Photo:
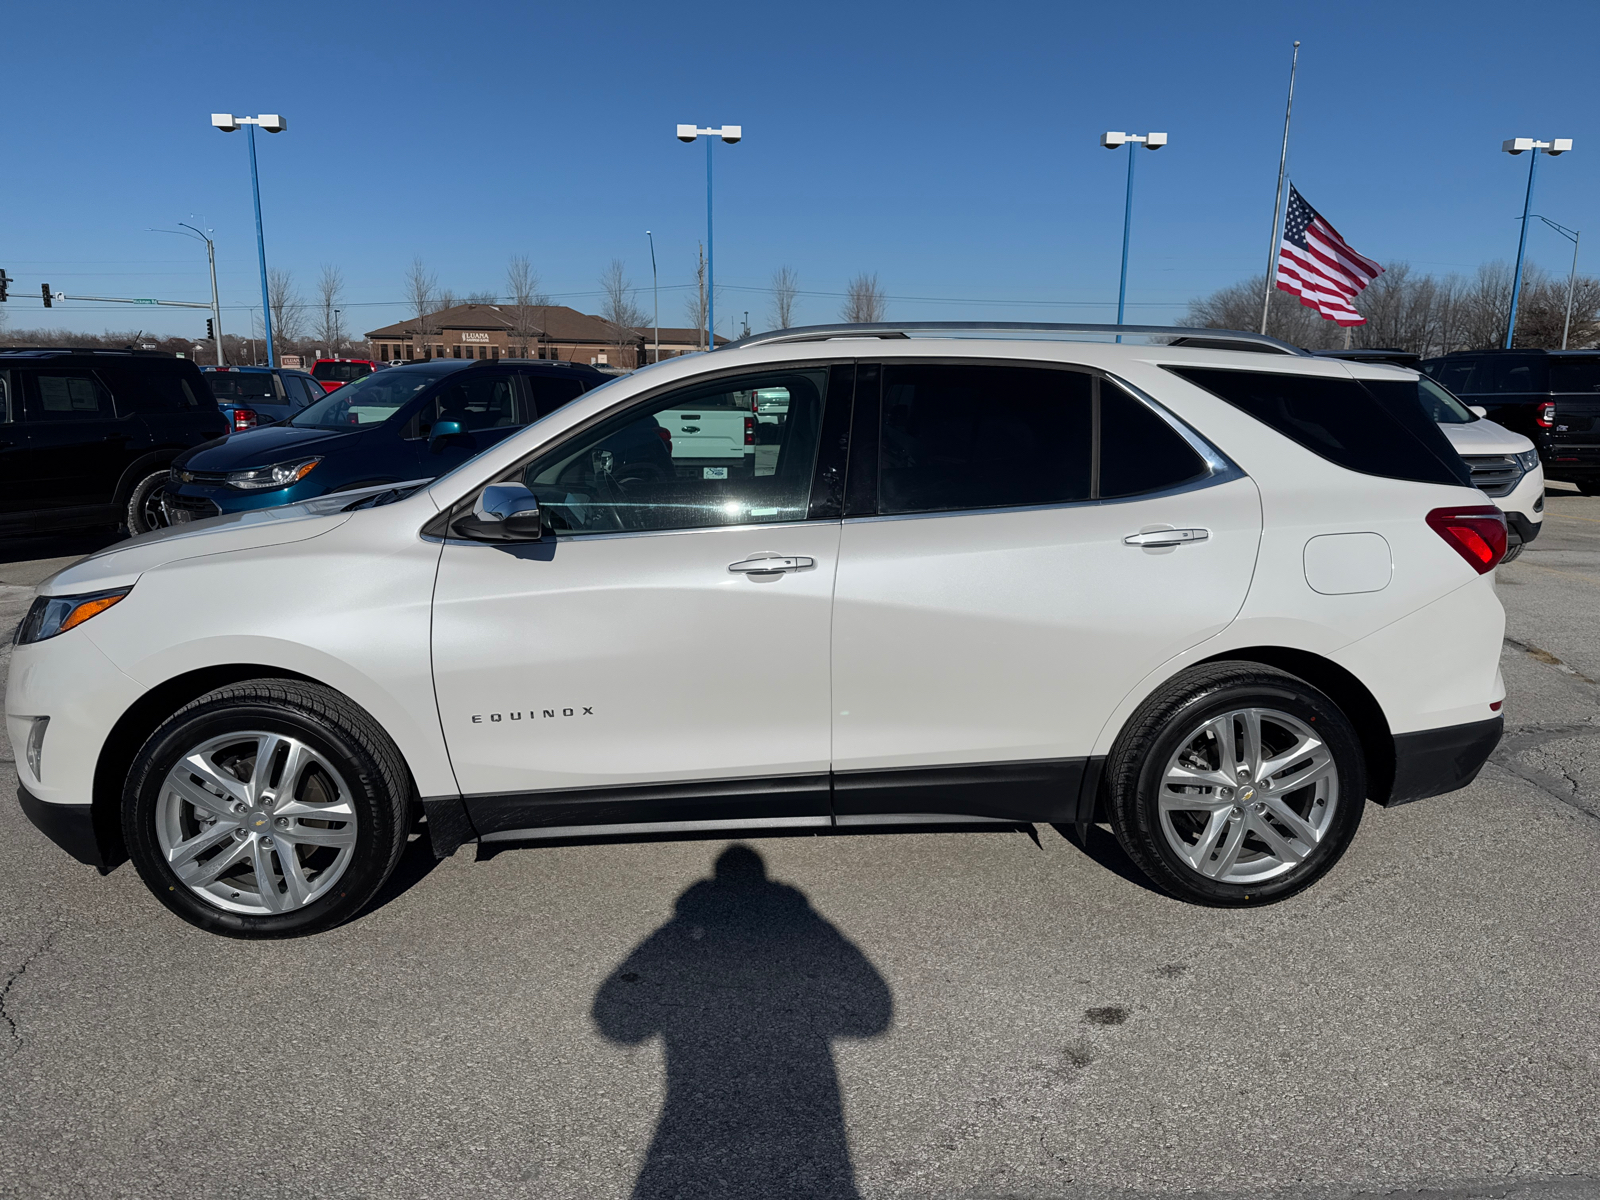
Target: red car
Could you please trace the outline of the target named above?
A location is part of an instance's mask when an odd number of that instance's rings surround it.
[[[341,359],[325,359],[316,360],[310,372],[321,385],[325,392],[330,393],[347,384],[371,374],[378,369],[378,364],[371,360]]]

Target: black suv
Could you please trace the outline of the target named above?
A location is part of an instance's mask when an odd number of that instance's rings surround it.
[[[159,502],[171,460],[184,450],[228,434],[228,424],[195,362],[155,352],[72,349],[0,349],[0,537],[123,524],[135,535],[165,523]]]
[[[1600,350],[1549,351],[1516,349],[1460,352],[1422,361],[1419,368],[1469,405],[1485,408],[1488,418],[1531,439],[1538,448],[1547,478],[1573,482],[1585,495],[1600,495]]]

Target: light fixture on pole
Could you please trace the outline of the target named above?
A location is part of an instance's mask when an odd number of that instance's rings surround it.
[[[1511,155],[1532,152],[1515,269],[1505,345],[1506,350],[1512,348],[1521,286],[1525,251],[1538,158],[1541,150],[1552,156],[1572,150],[1572,139],[1555,139],[1544,141],[1528,138],[1514,138],[1503,141],[1502,150]]]
[[[1561,349],[1568,349],[1571,318],[1574,299],[1576,270],[1580,236],[1580,231],[1572,230],[1541,215],[1538,219],[1574,243],[1574,249],[1571,269],[1569,275],[1569,285]]]
[[[706,138],[707,224],[707,245],[706,249],[707,265],[707,350],[715,349],[713,241],[712,168],[712,144],[714,139],[719,138],[730,145],[742,140],[742,126],[726,125],[719,128],[699,128],[692,124],[679,124],[676,128],[676,136],[680,141],[691,143],[701,136]]]
[[[659,363],[660,342],[659,325],[659,290],[656,257],[654,252],[653,235],[651,231],[647,229],[646,233],[649,240],[652,264],[655,343],[653,361]]]
[[[211,114],[211,124],[220,131],[232,133],[242,126],[247,130],[258,247],[258,254],[263,304],[263,320],[268,366],[275,366],[275,354],[270,315],[270,301],[264,244],[254,132],[257,125],[271,134],[286,130],[286,119],[276,114],[265,114],[255,117],[237,117],[231,114],[215,114]]]
[[[1100,144],[1107,149],[1115,150],[1127,143],[1129,151],[1125,206],[1125,215],[1118,303],[1116,323],[1121,326],[1124,322],[1127,274],[1129,257],[1134,176],[1135,150],[1139,144],[1150,150],[1156,150],[1167,144],[1168,137],[1167,133],[1155,132],[1144,135],[1129,134],[1121,132],[1106,132],[1101,137]],[[1116,340],[1121,341],[1120,334]]]

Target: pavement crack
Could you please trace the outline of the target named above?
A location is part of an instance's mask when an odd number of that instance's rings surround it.
[[[20,1050],[24,1043],[21,1032],[7,1005],[8,998],[13,988],[32,964],[54,947],[56,934],[48,933],[15,970],[8,974],[0,988],[0,1022],[6,1030],[14,1052]]]
[[[1498,751],[1489,759],[1489,764],[1530,785],[1561,804],[1595,820],[1600,821],[1600,813],[1587,806],[1577,794],[1564,794],[1544,772],[1532,770],[1503,759]],[[1563,771],[1563,778],[1577,790],[1576,783]]]
[[[1541,648],[1511,637],[1504,637],[1504,643],[1539,661],[1592,686],[1600,687],[1600,683],[1570,666],[1553,654]]]

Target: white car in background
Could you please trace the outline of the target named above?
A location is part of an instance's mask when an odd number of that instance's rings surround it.
[[[1394,806],[1469,784],[1501,737],[1503,611],[1493,588],[1507,525],[1421,408],[1379,399],[1392,368],[1330,361],[1252,334],[1205,331],[1209,346],[1070,341],[1083,327],[996,328],[939,324],[788,329],[642,369],[585,395],[429,483],[234,514],[153,532],[87,558],[46,580],[16,636],[5,703],[25,813],[78,859],[107,871],[129,857],[159,902],[198,927],[234,937],[280,937],[321,931],[357,915],[394,869],[419,811],[437,855],[462,845],[604,835],[1049,823],[1066,832],[1107,821],[1133,862],[1169,894],[1208,906],[1254,906],[1290,896],[1327,873],[1351,842],[1367,801]],[[753,395],[782,390],[788,396],[774,452],[748,471],[676,462],[673,472],[629,469],[640,448],[711,433],[713,412],[744,429]],[[731,650],[719,670],[705,656],[710,634]],[[719,453],[725,465],[754,440],[741,434]]]

